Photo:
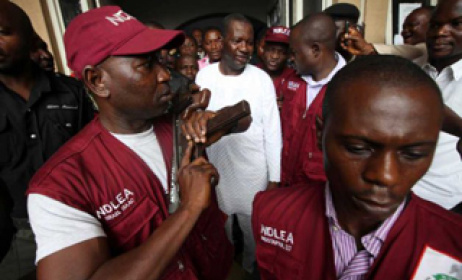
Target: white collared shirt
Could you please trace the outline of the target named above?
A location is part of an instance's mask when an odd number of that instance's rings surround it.
[[[252,122],[248,130],[244,132],[225,136],[206,149],[209,160],[217,169],[220,175],[220,179],[216,189],[219,206],[227,214],[239,213],[238,214],[250,215],[253,199],[257,192],[265,190],[269,181],[280,182],[280,168],[282,141],[279,112],[277,108],[274,85],[270,77],[262,70],[252,65],[247,65],[242,73],[235,76],[222,74],[219,68],[219,63],[214,63],[200,70],[196,77],[196,83],[202,87],[210,89],[211,95],[208,110],[216,111],[226,106],[233,105],[242,100],[248,101],[251,109]]]
[[[423,178],[414,186],[413,191],[418,195],[425,199],[429,200],[438,204],[445,208],[450,209],[462,201],[462,161],[456,149],[458,138],[444,132],[440,132],[439,138],[431,167]],[[444,103],[460,116],[462,116],[462,60],[459,61],[443,69],[440,73],[431,65],[427,63],[423,66],[423,70],[432,77],[441,89]]]
[[[310,108],[309,107],[319,93],[323,87],[325,85],[330,82],[330,81],[337,72],[346,65],[346,61],[345,60],[340,54],[336,52],[335,54],[336,56],[337,64],[334,69],[330,72],[328,76],[321,80],[317,81],[313,80],[311,75],[307,75],[300,77],[307,82],[306,95],[307,95],[306,100],[306,108]]]

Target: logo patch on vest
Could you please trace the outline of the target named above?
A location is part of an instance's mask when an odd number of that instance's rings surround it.
[[[266,226],[262,224],[260,233],[261,235],[261,241],[268,244],[279,247],[284,250],[288,252],[292,250],[294,243],[294,239],[293,234],[294,233],[283,230],[277,229],[272,227]]]
[[[96,212],[98,219],[104,218],[107,221],[113,220],[115,218],[121,215],[122,213],[133,205],[135,201],[134,197],[134,193],[128,189],[125,189],[121,192],[120,192],[108,203],[101,205]]]
[[[300,87],[300,83],[292,81],[289,81],[288,84],[288,86],[287,86],[289,90],[296,90]]]
[[[449,255],[442,252],[436,250],[428,246],[426,246],[422,255],[419,263],[414,274],[413,280],[455,280],[462,279],[462,262]]]

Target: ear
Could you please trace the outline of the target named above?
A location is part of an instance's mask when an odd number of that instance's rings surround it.
[[[316,135],[317,145],[318,149],[322,151],[322,135],[324,124],[322,117],[318,115],[315,117],[316,129]]]
[[[321,51],[321,46],[318,42],[314,42],[311,46],[312,51],[314,56],[317,57],[320,55]]]
[[[257,48],[258,46],[258,52],[256,53],[261,52],[259,53],[264,53],[264,48],[265,44],[263,42],[262,44],[258,44]]]
[[[103,72],[104,72],[101,68],[93,66],[87,65],[82,71],[82,77],[83,81],[87,88],[97,96],[104,98],[107,98],[110,94],[109,90],[105,87],[105,85],[103,82]]]

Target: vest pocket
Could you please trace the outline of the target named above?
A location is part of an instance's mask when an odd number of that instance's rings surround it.
[[[109,241],[116,248],[116,253],[120,253],[131,249],[139,245],[149,237],[155,229],[161,223],[162,219],[159,207],[148,197],[146,197],[131,209],[126,209],[129,213],[124,215],[122,220],[112,226],[109,225],[108,235]],[[159,217],[153,217],[157,215]]]
[[[303,171],[306,177],[310,179],[310,181],[314,181],[325,182],[326,180],[323,162],[323,157],[321,152],[315,151],[317,152],[307,152],[304,156],[308,157],[308,158],[304,160],[303,167]]]
[[[294,280],[300,279],[301,271],[302,267],[301,263],[290,255],[282,251],[278,248],[266,245],[260,243],[257,247],[256,255],[259,269],[262,276],[266,279],[272,279],[283,280],[287,279]]]

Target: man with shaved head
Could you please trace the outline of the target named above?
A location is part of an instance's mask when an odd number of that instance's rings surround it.
[[[281,182],[281,186],[286,187],[296,183],[307,182],[324,186],[325,176],[322,165],[322,154],[316,144],[315,117],[322,113],[322,102],[327,85],[337,71],[345,65],[345,59],[335,51],[336,43],[336,27],[331,17],[323,13],[316,13],[306,17],[295,26],[290,35],[290,46],[297,73],[287,78],[282,86],[282,95],[284,99],[281,115],[281,119],[283,134],[283,142]]]
[[[322,146],[327,182],[322,188],[307,182],[288,188],[259,193],[254,200],[252,222],[257,245],[256,254],[262,280],[275,279],[372,279],[377,280],[400,279],[462,279],[462,218],[413,194],[410,189],[427,171],[431,164],[443,118],[443,100],[437,85],[418,66],[403,58],[392,56],[368,56],[354,61],[338,72],[328,86],[324,100],[322,118],[318,119],[318,140]]]
[[[17,279],[34,269],[35,249],[35,243],[28,219],[25,191],[32,176],[61,146],[81,129],[93,116],[93,110],[81,83],[73,79],[47,71],[42,70],[31,58],[31,52],[36,51],[37,41],[30,20],[24,11],[15,4],[8,1],[0,0],[0,7],[0,184],[7,188],[14,203],[11,213],[17,232],[8,254],[0,265],[0,276],[2,280]]]

